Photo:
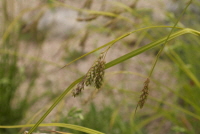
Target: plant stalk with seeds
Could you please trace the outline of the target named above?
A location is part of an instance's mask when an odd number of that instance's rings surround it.
[[[137,104],[135,111],[135,114],[139,105],[140,109],[143,108],[144,105],[147,99],[149,92],[149,86],[150,80],[148,77],[144,83],[144,86],[142,90],[142,94],[140,95],[140,99]]]
[[[164,44],[159,51],[156,57],[151,69],[148,77],[146,81],[145,82],[144,87],[142,91],[142,93],[140,97],[140,99],[136,107],[135,112],[136,114],[137,108],[139,105],[141,109],[142,108],[147,98],[148,94],[148,85],[150,81],[149,79],[151,76],[154,70],[158,60],[161,54],[164,49],[164,48],[166,45],[170,37],[173,32],[173,31],[177,25],[183,15],[188,7],[192,2],[192,0],[190,0],[184,9],[182,13],[179,18],[178,18],[176,22],[172,28],[165,41]]]
[[[103,52],[102,52],[97,60],[93,65],[88,71],[81,82],[80,82],[74,90],[73,92],[73,96],[75,97],[80,94],[83,89],[84,91],[84,86],[94,85],[95,88],[100,89],[103,83],[104,74],[105,66],[105,58],[106,54],[110,47],[107,49]]]
[[[143,87],[142,94],[140,96],[140,101],[139,99],[138,105],[141,109],[142,108],[146,101],[148,96],[148,91],[149,93],[148,88],[150,81],[148,77],[147,79],[144,83],[144,89]]]
[[[77,86],[75,90],[73,91],[73,95],[74,97],[81,93],[82,90],[84,90],[84,80],[82,80]]]

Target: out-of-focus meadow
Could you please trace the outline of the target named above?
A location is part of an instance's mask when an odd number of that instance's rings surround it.
[[[141,28],[150,27],[133,33],[115,43],[108,51],[105,60],[107,63],[158,40],[169,35],[171,28],[165,26],[174,26],[189,1],[185,0],[105,0],[98,1],[94,0],[6,0],[0,0],[0,11],[0,134],[22,134],[31,127],[21,128],[4,128],[3,126],[34,124],[38,121],[55,101],[58,96],[62,94],[68,86],[80,77],[84,76],[99,56],[106,48],[103,48],[84,57],[79,56],[86,54],[127,33]],[[200,34],[195,35],[188,30],[187,34],[177,36],[172,40],[168,41],[160,56],[150,79],[148,97],[142,109],[138,108],[135,115],[135,110],[141,95],[144,83],[150,72],[157,55],[162,46],[162,43],[151,49],[117,64],[110,68],[105,70],[105,74],[102,87],[98,90],[91,86],[86,87],[79,96],[73,97],[71,91],[62,99],[44,120],[42,123],[60,123],[78,125],[74,128],[57,126],[39,127],[33,131],[38,134],[43,133],[57,133],[61,132],[77,134],[86,134],[86,127],[107,134],[197,134],[200,130],[200,65],[199,61],[200,57]],[[185,28],[190,28],[200,32],[200,0],[193,0],[176,26],[180,28],[174,28],[174,33]],[[82,130],[78,126],[84,127]],[[74,60],[80,57],[80,59],[75,61]]]

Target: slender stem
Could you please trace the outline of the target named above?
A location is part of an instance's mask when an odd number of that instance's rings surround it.
[[[157,46],[163,42],[165,41],[166,37],[163,37],[163,38],[151,43],[126,54],[116,59],[109,62],[105,65],[105,69],[111,68],[111,67],[123,62],[131,58],[144,52]],[[70,85],[55,101],[52,105],[45,113],[37,122],[30,130],[28,134],[31,134],[39,125],[48,115],[55,107],[64,97],[67,94],[72,90],[72,88],[84,78],[84,76],[78,79],[71,84]],[[184,29],[182,30],[177,32],[171,35],[169,39],[171,40],[177,37],[187,33],[193,34],[199,36],[200,34],[200,32],[190,29]],[[121,36],[120,38],[122,38]]]
[[[155,64],[156,65],[159,58],[164,48],[168,41],[170,36],[178,23],[185,12],[190,4],[191,4],[192,0],[190,0],[184,9],[182,13],[174,25],[169,34],[167,37],[167,39],[166,39],[164,44],[159,51],[157,55],[151,70],[148,77],[150,78],[155,68]]]

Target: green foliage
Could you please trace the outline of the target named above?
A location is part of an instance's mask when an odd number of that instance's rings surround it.
[[[200,66],[197,62],[200,57],[200,47],[199,43],[200,39],[195,37],[191,37],[189,38],[180,38],[182,39],[176,41],[177,46],[176,44],[173,48],[176,52],[179,55],[173,55],[175,59],[178,56],[179,56],[182,61],[183,61],[183,65],[181,66],[176,66],[178,71],[177,76],[179,82],[179,86],[178,93],[180,95],[177,99],[177,105],[179,105],[183,108],[197,115],[200,115],[200,105],[199,96],[200,92],[199,88],[200,88],[196,81],[194,81],[194,78],[199,81],[200,77],[200,72],[199,70]],[[187,130],[187,133],[196,133],[200,131],[199,126],[200,128],[200,124],[198,123],[196,118],[185,115],[182,115],[182,117],[180,117],[180,120],[185,120],[185,122],[179,122],[184,129]],[[181,67],[184,66],[189,70],[190,70],[193,75],[193,77],[186,72],[187,71]],[[190,125],[186,129],[184,126],[186,122]],[[174,60],[175,64],[180,64],[175,60]]]
[[[0,129],[0,133],[5,134],[14,133],[18,132],[10,128],[32,127],[28,133],[32,133],[39,126],[64,127],[59,131],[81,134],[87,133],[94,134],[100,134],[104,133],[115,134],[146,134],[153,132],[176,134],[178,133],[193,134],[200,132],[200,123],[198,123],[200,119],[200,103],[199,99],[200,89],[200,74],[198,62],[200,58],[200,48],[199,41],[200,33],[198,30],[199,24],[197,20],[199,14],[198,8],[200,4],[197,0],[192,5],[193,8],[188,9],[186,15],[183,15],[182,22],[176,21],[179,16],[182,9],[175,13],[171,12],[167,12],[166,22],[173,26],[175,21],[181,27],[161,26],[157,25],[160,22],[152,21],[152,10],[147,9],[141,10],[137,9],[134,5],[130,6],[120,3],[113,3],[117,8],[112,11],[99,11],[81,8],[77,8],[54,0],[49,0],[43,4],[35,8],[22,12],[17,18],[9,18],[6,6],[6,0],[3,0],[4,7],[3,14],[6,24],[3,30],[0,47],[0,124],[0,128],[8,128],[6,129]],[[80,82],[84,77],[81,77],[68,86],[65,91],[58,96],[50,107],[37,119],[35,124],[22,125],[16,126],[2,126],[5,125],[14,125],[19,124],[24,119],[27,112],[31,107],[39,98],[35,98],[30,101],[31,91],[39,75],[38,63],[31,60],[31,65],[27,67],[20,64],[20,41],[24,40],[28,43],[32,41],[36,43],[40,43],[45,40],[45,34],[37,32],[37,25],[44,12],[39,12],[31,25],[22,24],[21,19],[24,13],[38,9],[53,8],[68,8],[81,13],[97,16],[95,19],[100,16],[105,19],[104,21],[108,20],[108,23],[95,26],[88,23],[90,30],[96,33],[106,34],[105,38],[110,35],[115,36],[113,40],[85,54],[77,49],[72,50],[66,49],[64,59],[68,63],[65,67],[78,60],[82,59],[86,56],[106,47],[114,48],[115,43],[137,32],[135,39],[127,43],[134,41],[134,49],[128,46],[131,50],[122,56],[108,62],[104,67],[107,69],[119,64],[147,51],[154,48],[158,50],[157,46],[167,43],[165,52],[173,62],[170,62],[159,59],[174,67],[173,74],[168,74],[168,77],[176,77],[176,87],[169,87],[168,82],[162,83],[158,80],[158,84],[156,88],[149,87],[150,91],[162,92],[162,94],[157,97],[149,95],[147,98],[148,103],[144,105],[145,110],[142,110],[134,116],[134,112],[136,97],[132,97],[135,93],[123,87],[123,95],[129,97],[120,98],[124,106],[120,107],[116,107],[115,105],[109,104],[100,108],[97,104],[93,104],[89,105],[89,110],[73,108],[69,110],[67,115],[63,115],[60,122],[69,123],[69,124],[54,123],[46,124],[41,124],[44,120],[59,103],[67,95],[73,90],[74,86]],[[19,98],[20,86],[28,82],[28,87],[25,92],[25,97]],[[113,102],[114,95],[110,94],[104,94]],[[83,50],[87,36],[81,40]],[[115,89],[105,85],[106,91]],[[49,90],[46,95],[55,97]],[[169,94],[163,92],[163,87],[168,90]],[[176,31],[169,34],[171,27]],[[167,102],[170,96],[173,102]],[[134,28],[138,30],[126,32]],[[162,129],[166,126],[168,126],[167,130]],[[128,111],[123,108],[128,106]],[[180,7],[186,7],[183,3]],[[143,32],[139,36],[139,30]],[[160,68],[159,71],[166,71]],[[194,29],[186,28],[190,26]],[[165,125],[166,121],[170,125]],[[152,125],[156,129],[151,129]],[[45,95],[41,94],[42,99]],[[148,25],[156,25],[148,27]],[[147,53],[150,54],[152,50]]]
[[[38,76],[38,71],[37,66],[39,65],[34,62],[33,62],[29,65],[33,66],[31,68],[30,66],[28,71],[26,65],[18,64],[23,61],[22,60],[19,55],[20,49],[20,40],[23,35],[22,34],[20,30],[21,28],[21,24],[19,21],[16,25],[12,25],[12,21],[13,19],[10,15],[9,17],[10,12],[7,9],[3,10],[3,14],[4,14],[1,21],[4,22],[0,27],[3,31],[3,35],[1,39],[0,48],[0,118],[0,125],[14,125],[19,123],[24,119],[28,109],[31,106],[30,103],[34,104],[34,102],[39,99],[36,97],[34,101],[30,100],[29,96],[33,87],[35,83],[35,81]],[[8,129],[0,129],[0,133],[3,134],[16,133],[16,130]],[[20,88],[24,83],[28,83],[28,87],[23,91],[20,90]],[[12,26],[12,32],[6,35],[5,37],[6,34],[9,30],[10,26]],[[2,3],[7,4],[7,2],[3,0]]]
[[[103,107],[99,109],[96,105],[92,103],[89,108],[89,111],[81,114],[81,117],[76,115],[80,115],[80,113],[78,111],[73,113],[75,114],[73,115],[70,114],[71,112],[65,117],[62,117],[63,121],[62,119],[61,122],[68,123],[79,124],[77,125],[83,126],[88,128],[92,128],[99,131],[108,134],[106,133],[113,134],[117,134],[128,133],[126,134],[133,132],[134,128],[131,124],[130,121],[122,117],[125,115],[121,114],[121,115],[117,113],[115,117],[116,107],[112,106],[103,106]],[[79,134],[85,134],[84,132],[80,132],[67,130],[65,129],[60,129],[64,132],[69,132]],[[111,121],[114,120],[114,122]]]
[[[5,53],[6,54],[2,53],[4,54],[0,54],[0,75],[0,95],[1,93],[0,102],[0,116],[1,116],[0,120],[0,124],[11,124],[13,125],[17,123],[24,118],[24,115],[28,107],[27,103],[27,99],[15,99],[17,90],[18,92],[19,87],[24,80],[24,76],[23,72],[19,66],[18,67],[18,63],[19,57]],[[4,44],[1,44],[1,49],[7,49],[15,51],[13,52],[16,53],[18,52],[17,47],[13,45],[14,41],[10,39],[15,36],[10,35],[9,37]],[[4,131],[6,130],[0,130],[0,132]],[[15,41],[15,45],[17,45],[16,43]]]
[[[1,65],[0,72],[0,91],[1,95],[0,100],[0,116],[1,116],[0,120],[0,124],[14,124],[18,123],[21,119],[23,119],[25,113],[28,106],[27,104],[27,100],[23,100],[23,99],[19,101],[19,100],[14,99],[17,91],[20,85],[23,81],[22,72],[20,72],[20,68],[17,64],[18,58],[17,56],[13,56],[8,54],[0,54],[1,59],[0,60],[0,67]],[[13,101],[15,100],[16,102]]]

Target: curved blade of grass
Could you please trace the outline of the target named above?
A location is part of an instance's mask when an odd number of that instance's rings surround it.
[[[184,14],[189,6],[192,2],[192,0],[190,0],[184,9],[179,17],[176,21],[176,22],[168,35],[163,45],[156,56],[155,60],[153,64],[149,74],[149,78],[150,78],[152,74],[155,69],[155,67],[159,58],[167,43],[170,36],[173,32],[175,28],[179,22],[181,18]]]
[[[47,105],[46,105],[41,109],[34,114],[32,116],[25,124],[25,125],[30,124],[32,123],[35,118],[36,120],[36,117],[40,115],[44,110],[47,110],[50,105],[50,103]],[[23,127],[20,131],[19,133],[22,133],[25,129],[25,127]]]
[[[112,44],[113,44],[118,41],[128,36],[133,33],[144,30],[154,28],[173,28],[170,26],[149,26],[151,27],[147,27],[132,31],[123,35],[112,41],[96,49],[95,49],[92,51],[83,55],[67,64],[61,68],[61,69],[65,67],[82,58],[103,48]],[[47,6],[46,4],[30,9],[26,9],[21,12],[20,15],[15,18],[9,26],[3,35],[3,36],[0,42],[3,43],[7,38],[11,32],[14,26],[17,25],[18,22],[20,18],[22,18],[23,15],[29,11],[35,10],[39,8],[41,8]],[[60,66],[52,62],[41,60],[41,61],[49,63],[53,65]],[[75,8],[75,9],[70,6],[68,7],[75,10],[79,10]],[[35,60],[37,60],[33,57],[30,58]],[[175,28],[181,29],[183,28],[177,27]],[[6,50],[2,50],[3,53],[3,51],[5,52]],[[27,57],[26,55],[25,57]]]
[[[186,98],[180,94],[176,90],[172,89],[169,87],[159,82],[159,81],[152,78],[151,77],[151,81],[157,84],[158,85],[159,85],[163,87],[167,89],[165,90],[168,90],[185,101],[197,110],[200,111],[200,109],[199,105],[195,104],[196,103],[191,100],[187,98]],[[119,74],[124,74],[135,75],[143,78],[147,78],[148,76],[143,75],[139,73],[131,71],[113,71],[115,72],[106,73],[105,76],[111,76]],[[170,56],[170,58],[173,58],[173,57]],[[175,59],[171,59],[173,60]]]
[[[167,36],[165,36],[165,37],[149,44],[142,47],[120,57],[106,64],[106,69],[111,67],[122,62],[127,60],[148,50],[161,44],[164,43],[167,38]],[[48,115],[54,108],[64,97],[64,96],[70,92],[75,85],[81,81],[83,77],[81,77],[75,81],[60,95],[53,104],[39,120],[30,130],[28,134],[31,134],[39,125]],[[181,30],[173,34],[171,34],[168,40],[169,41],[175,38],[184,34],[189,33],[199,36],[200,34],[200,32],[197,31],[192,29],[187,28],[182,30]],[[128,36],[127,34],[126,36]]]
[[[149,94],[149,99],[153,100],[157,102],[160,102],[173,108],[178,110],[179,111],[184,113],[197,119],[200,120],[200,116],[198,114],[191,112],[190,111],[185,109],[181,107],[176,105],[177,104],[171,104],[167,102],[163,102],[163,100],[159,100],[154,97],[150,95]],[[127,90],[119,90],[123,92],[123,93],[127,93],[125,94],[132,96],[136,94],[139,95],[138,92],[131,91]],[[163,84],[162,85],[161,83],[162,87],[168,88],[166,89],[174,93],[178,96],[182,98],[183,99],[185,99],[181,97],[180,94],[172,89],[171,89]],[[136,73],[124,71],[120,71],[120,72],[117,73],[129,74],[133,74],[139,76],[142,76],[141,75]],[[157,84],[158,82],[158,81],[152,78],[151,81]],[[192,105],[192,102],[185,101],[187,102],[193,106],[195,107],[193,103]],[[143,76],[142,77],[146,78],[147,77]],[[136,126],[140,128],[142,128],[138,126],[138,125]],[[198,107],[197,109],[199,109]]]
[[[139,130],[143,128],[143,127],[147,125],[151,122],[156,120],[157,119],[158,119],[163,116],[163,113],[157,113],[159,114],[150,115],[152,116],[146,119],[142,119],[144,120],[139,123],[134,125],[136,125],[135,128]]]
[[[108,2],[116,6],[118,6],[118,7],[123,9],[131,13],[133,13],[135,14],[133,15],[139,16],[135,13],[134,13],[134,9],[127,5],[121,2],[114,1],[110,1],[112,2]]]
[[[125,54],[125,55],[118,58],[106,64],[106,68],[105,66],[106,69],[111,67],[124,61],[133,57],[137,55],[153,48],[163,43],[165,42],[163,41],[165,41],[167,37],[165,37],[163,38],[158,40],[142,47],[127,54]],[[181,30],[173,34],[172,33],[168,40],[169,41],[179,36],[184,34],[189,33],[199,36],[200,34],[200,32],[196,31],[192,29],[187,28],[182,30]]]
[[[50,132],[54,133],[65,134],[71,134],[73,133],[69,133],[58,131],[52,130],[40,129],[42,131]]]
[[[159,100],[154,97],[149,96],[149,98],[153,100],[158,102],[162,102],[162,103],[171,107],[186,114],[195,118],[199,120],[200,120],[200,116],[192,112],[181,107],[174,104],[171,104],[167,102],[160,100]]]
[[[110,42],[88,53],[83,55],[67,64],[61,68],[61,69],[65,67],[82,58],[103,48],[112,44],[113,44],[118,41],[133,33],[143,30],[147,29],[156,28],[173,28],[170,26],[149,26],[151,27],[147,27],[136,30],[133,31],[125,34]],[[23,15],[29,11],[35,10],[43,7],[48,6],[48,4],[44,4],[39,6],[38,6],[31,9],[24,9],[20,14],[20,15],[15,18],[4,33],[2,39],[1,38],[0,43],[4,44],[3,43],[7,38],[11,32],[14,26],[18,24],[18,22]],[[66,4],[65,4],[55,1],[54,2],[56,3],[71,9],[79,11],[83,10]],[[101,12],[98,12],[94,11],[94,13],[99,14],[103,14],[105,13]],[[59,66],[54,63],[50,62],[47,61],[47,63],[53,64],[57,66]],[[116,15],[112,16],[111,14],[107,14],[107,16],[115,17],[114,16]],[[88,11],[89,13],[93,13],[93,11]],[[177,27],[174,28],[182,29],[183,28]],[[33,59],[35,58],[30,58]],[[106,12],[105,14],[106,15]]]
[[[175,104],[173,104],[166,102],[162,100],[160,100],[150,95],[147,97],[150,97],[148,98],[157,102],[160,102],[172,108],[184,113],[199,120],[200,120],[200,115],[197,114],[183,108]],[[133,92],[135,95],[135,92],[131,91],[126,91],[127,95],[131,95],[132,96]]]
[[[39,127],[48,127],[52,126],[57,127],[62,127],[71,129],[83,132],[90,134],[104,134],[104,133],[88,128],[76,125],[69,124],[59,123],[47,123],[43,124],[40,124]],[[22,125],[6,126],[0,126],[0,128],[16,128],[31,127],[35,125],[36,124],[28,124],[26,125]]]
[[[27,8],[21,11],[21,12],[10,24],[4,33],[0,41],[1,45],[2,44],[5,42],[9,35],[12,31],[15,25],[16,26],[17,25],[21,17],[22,19],[23,15],[29,11],[37,10],[38,9],[46,6],[46,4],[43,4],[36,7],[32,8]]]
[[[51,106],[39,120],[31,129],[28,134],[31,134],[39,125],[47,116],[54,108],[64,97],[67,93],[68,94],[75,85],[82,80],[83,77],[80,78],[75,81],[61,94],[55,101]]]
[[[168,49],[170,50],[168,54],[167,52],[167,54],[174,62],[178,64],[178,65],[188,76],[189,77],[193,80],[196,85],[200,88],[200,83],[196,76],[192,73],[190,69],[187,68],[185,64],[182,60],[178,55],[178,54],[175,53],[175,51]]]
[[[172,28],[172,26],[149,26],[151,27],[146,27],[135,30],[127,33],[109,42],[104,45],[101,46],[101,47],[94,49],[94,50],[87,53],[81,56],[65,65],[61,68],[59,69],[62,69],[76,61],[86,56],[99,50],[103,48],[111,45],[128,36],[131,34],[136,33],[134,32],[138,32],[144,30],[155,28]],[[178,29],[182,29],[184,28],[178,27],[174,27]]]
[[[130,34],[144,30],[155,28],[171,28],[171,26],[149,26],[151,27],[147,27],[136,30],[133,31],[125,34],[112,41],[111,41],[104,45],[96,49],[94,49],[94,50],[83,55],[74,60],[63,66],[57,64],[53,62],[42,59],[37,57],[37,58],[27,55],[25,55],[23,54],[10,51],[11,50],[0,49],[0,53],[4,53],[12,55],[14,55],[26,58],[32,60],[39,62],[41,62],[49,64],[54,66],[61,67],[60,69],[62,69],[67,66],[80,59],[84,57],[101,49],[108,46],[113,44],[118,41],[130,35]],[[10,26],[4,36],[6,37],[4,37],[5,39],[10,32],[10,29],[15,25],[19,18],[15,18],[17,19],[15,20],[14,21]],[[181,29],[183,28],[177,27],[175,28]],[[34,10],[33,8],[32,10]]]
[[[38,57],[35,57],[27,55],[17,52],[12,51],[7,49],[0,49],[0,54],[7,54],[20,57],[26,58],[33,61],[45,63],[53,66],[60,67],[62,66],[58,64],[51,61],[46,60]]]
[[[57,7],[55,6],[60,6],[69,8],[73,10],[85,12],[90,14],[99,15],[113,17],[125,20],[132,23],[132,22],[129,18],[116,14],[109,12],[102,11],[88,10],[74,7],[60,2],[52,0],[53,3],[54,1],[54,5],[51,6]],[[48,4],[44,4],[30,9],[29,8],[27,9],[25,9],[22,11],[21,12],[11,23],[5,32],[2,37],[1,41],[2,45],[3,43],[7,38],[12,31],[13,27],[16,26],[20,19],[21,17],[22,19],[23,15],[29,11],[35,10],[43,7],[48,6]]]
[[[163,89],[163,87],[167,90],[168,90],[174,94],[182,99],[197,110],[198,111],[200,111],[200,106],[196,104],[194,103],[196,102],[194,102],[190,99],[187,98],[182,95],[175,89],[173,89],[165,85],[154,79],[151,79],[151,81],[152,81],[158,85],[162,86]]]
[[[70,5],[65,4],[67,3],[63,3],[53,0],[52,0],[54,3],[55,4],[58,6],[60,6],[72,9],[77,11],[84,12],[89,14],[98,15],[112,17],[117,18],[128,21],[128,22],[132,23],[134,22],[127,17],[121,16],[121,15],[110,12],[102,11],[97,11],[93,10],[85,9],[74,7]]]

